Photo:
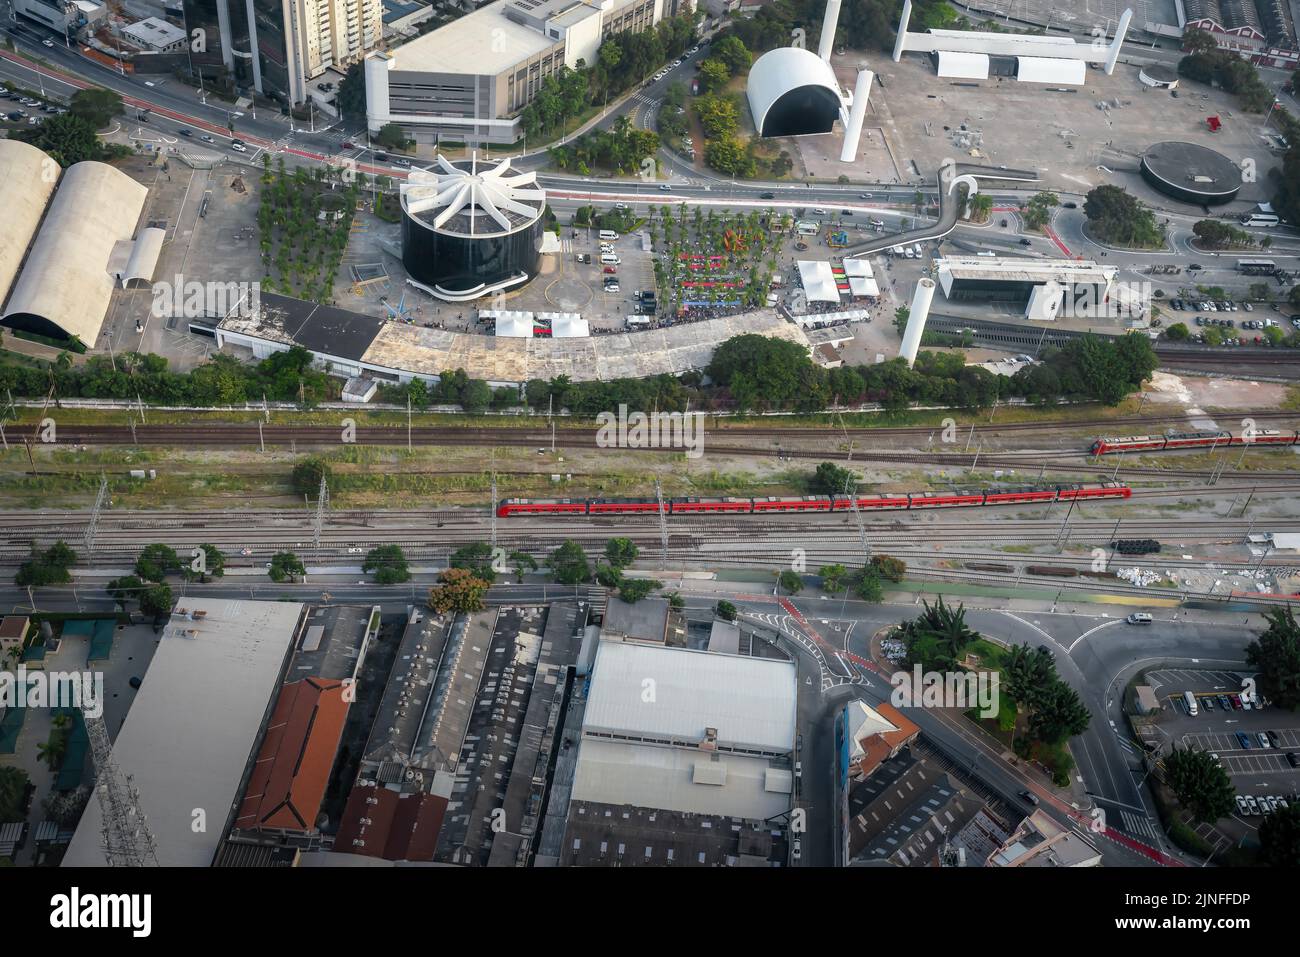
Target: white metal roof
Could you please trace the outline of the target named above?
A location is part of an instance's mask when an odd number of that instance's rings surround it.
[[[843,95],[831,66],[809,50],[795,47],[778,47],[762,55],[752,65],[747,80],[746,92],[755,128],[761,133],[768,110],[785,94],[805,86],[820,86],[830,90],[842,103]]]
[[[151,284],[167,231],[158,227],[147,227],[141,231],[132,246],[129,258],[122,273],[121,282],[124,288],[132,280],[140,280]]]
[[[157,846],[158,862],[164,866],[208,867],[225,834],[224,826],[273,694],[303,606],[295,602],[181,598],[113,744],[113,756],[122,773],[132,775]],[[105,866],[99,801],[90,800],[63,861],[64,866]],[[194,809],[206,812],[206,829],[196,833],[192,826]],[[179,609],[207,611],[203,620],[188,620],[179,614]]]
[[[939,51],[938,56],[937,75],[941,77],[976,79],[988,78],[990,67],[988,54],[951,51]]]
[[[1023,82],[1054,83],[1072,85],[1084,85],[1086,78],[1087,63],[1082,60],[1025,56],[1019,56],[1018,60],[1017,79]]]
[[[118,242],[131,239],[149,190],[124,173],[100,162],[84,161],[66,169],[6,307],[5,318],[19,314],[38,316],[91,347],[95,345],[115,284],[108,265]]]
[[[808,302],[827,302],[838,303],[840,298],[834,275],[830,263],[825,261],[798,261],[797,266],[802,282],[804,294]]]
[[[598,648],[583,728],[693,742],[703,740],[706,728],[715,728],[719,744],[780,752],[791,751],[795,734],[796,672],[789,662],[619,641],[602,641]]]
[[[1109,50],[1108,45],[1094,46],[1090,43],[1077,43],[1072,39],[1055,36],[1037,36],[1018,34],[999,34],[970,31],[933,29],[925,33],[908,32],[906,49],[910,52],[930,52],[943,51],[976,53],[1005,56],[1034,55],[1044,57],[1059,57],[1104,63]]]
[[[441,154],[435,160],[436,169],[411,171],[406,182],[400,188],[401,203],[408,214],[432,213],[430,222],[434,229],[462,235],[477,236],[498,235],[515,230],[539,218],[545,205],[545,192],[536,186],[536,173],[532,171],[512,172],[509,158],[496,163],[486,160],[480,161],[475,153],[467,168],[458,167]]]
[[[562,39],[550,38],[527,26],[507,19],[504,13],[507,3],[490,3],[391,51],[395,70],[402,71],[493,76],[553,46],[564,43]]]
[[[571,798],[576,801],[655,808],[706,815],[721,815],[761,821],[789,810],[791,803],[790,790],[782,790],[779,778],[772,778],[769,760],[726,754],[715,765],[706,754],[681,748],[660,747],[594,738],[581,739]]]
[[[4,227],[0,229],[0,306],[2,306],[17,276],[19,267],[36,234],[37,229],[61,172],[59,165],[40,149],[18,140],[6,138],[0,140],[0,182],[3,186]]]

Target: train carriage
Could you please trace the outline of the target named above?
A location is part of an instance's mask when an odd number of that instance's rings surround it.
[[[670,510],[672,514],[697,513],[748,513],[752,511],[752,500],[745,498],[728,497],[716,498],[701,498],[688,497],[671,499]]]
[[[1024,487],[994,490],[988,491],[985,496],[984,504],[991,505],[1044,502],[1056,501],[1057,491],[1053,489],[1028,486]]]
[[[753,503],[753,512],[792,512],[825,511],[831,510],[831,500],[829,496],[804,496],[800,497],[782,498],[776,497],[754,498]]]
[[[856,508],[863,511],[875,511],[895,509],[907,509],[909,505],[909,496],[905,493],[891,494],[860,495],[856,497]],[[853,511],[853,498],[845,496],[836,496],[833,505],[833,511]]]
[[[1211,449],[1230,444],[1233,438],[1231,434],[1225,431],[1202,431],[1187,433],[1172,433],[1167,436],[1164,448],[1168,450],[1188,448],[1207,448]]]
[[[1079,499],[1102,498],[1130,498],[1132,491],[1130,487],[1121,483],[1109,481],[1095,484],[1083,484],[1073,487],[1068,497],[1063,488],[1057,500],[1065,500],[1069,498]]]
[[[594,499],[589,501],[588,514],[606,514],[610,513],[623,514],[648,512],[657,514],[660,510],[658,499],[642,498],[640,499]]]
[[[985,493],[981,491],[958,490],[953,492],[937,492],[913,493],[909,496],[911,508],[954,507],[980,505],[984,503]]]
[[[1252,434],[1244,432],[1240,435],[1236,435],[1231,438],[1231,445],[1291,445],[1296,444],[1297,438],[1300,434],[1292,430],[1281,431],[1269,429],[1270,430],[1254,430]],[[1246,439],[1249,434],[1249,441]]]
[[[497,510],[498,516],[505,517],[512,515],[541,514],[587,514],[588,500],[554,499],[531,500],[527,499],[507,499],[500,503]]]
[[[1098,455],[1117,452],[1161,450],[1165,448],[1166,440],[1164,436],[1140,435],[1141,436],[1103,437],[1095,441],[1091,449],[1092,454]]]

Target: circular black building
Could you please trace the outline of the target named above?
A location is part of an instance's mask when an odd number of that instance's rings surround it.
[[[509,159],[498,163],[481,163],[475,159],[454,163],[440,156],[432,170],[413,170],[401,188],[403,265],[411,278],[445,301],[468,301],[523,284],[535,276],[542,242],[545,192],[536,186],[536,173],[511,171]]]
[[[1196,144],[1169,141],[1158,143],[1150,147],[1142,157],[1141,173],[1146,182],[1163,194],[1186,203],[1198,205],[1217,205],[1231,202],[1236,196],[1242,182],[1242,173],[1239,167],[1220,153]]]

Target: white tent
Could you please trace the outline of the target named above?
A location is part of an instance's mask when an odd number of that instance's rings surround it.
[[[843,264],[849,283],[851,292],[854,297],[878,297],[880,293],[879,287],[874,277],[872,266],[867,259],[845,258]]]
[[[825,302],[838,303],[840,299],[836,283],[830,263],[825,261],[798,261],[797,264],[807,302]]]
[[[1071,85],[1083,85],[1085,81],[1087,65],[1084,60],[1023,56],[1018,57],[1017,80],[1025,82],[1049,83]]]
[[[533,334],[533,314],[528,312],[499,311],[495,313],[495,336],[500,337],[531,338]]]
[[[589,323],[578,314],[574,313],[551,313],[549,314],[538,314],[538,318],[550,318],[551,324],[552,338],[578,338],[590,336]]]
[[[989,75],[990,63],[988,54],[948,51],[938,51],[937,73],[938,77],[946,77],[972,79],[986,79]]]

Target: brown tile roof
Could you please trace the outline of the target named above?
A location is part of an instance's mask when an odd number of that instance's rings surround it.
[[[372,786],[358,786],[350,794],[333,848],[334,852],[358,854],[394,861],[432,861],[448,801],[443,797],[422,793],[403,794],[386,788]]]
[[[919,732],[919,727],[903,715],[900,710],[887,702],[882,701],[872,707],[880,716],[892,724],[897,730],[869,735],[858,742],[864,753],[858,762],[858,768],[862,776],[868,776],[885,760],[897,752],[899,748],[914,738]]]
[[[242,829],[270,828],[303,831],[313,831],[335,760],[350,704],[344,697],[344,681],[309,678],[282,687],[235,824]]]

